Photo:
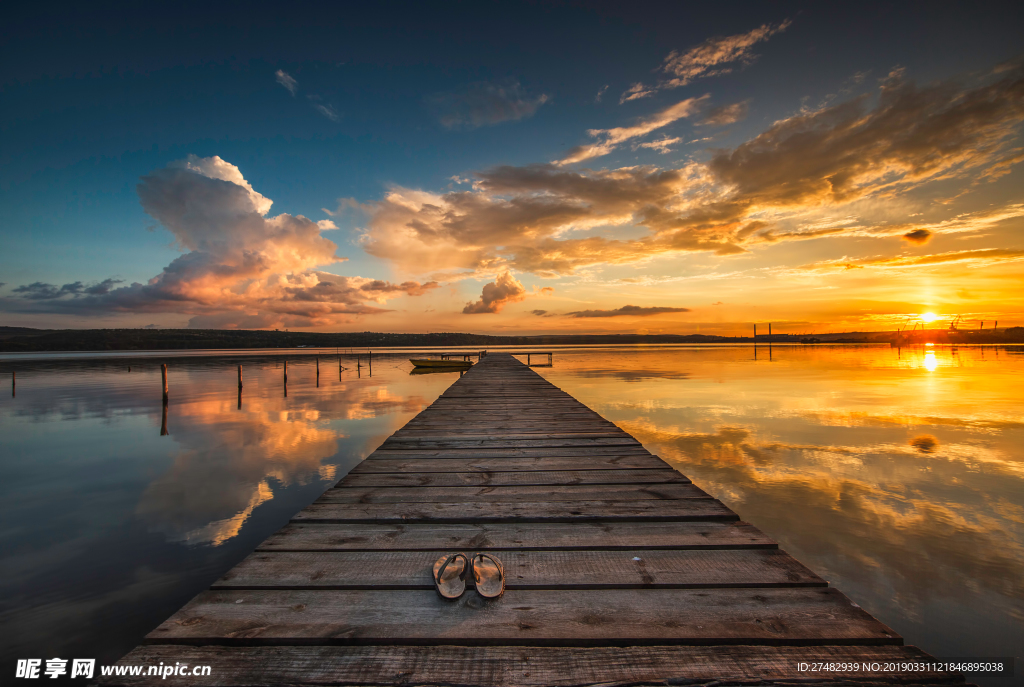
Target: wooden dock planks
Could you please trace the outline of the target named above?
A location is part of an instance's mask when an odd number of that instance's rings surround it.
[[[525,685],[672,684],[722,680],[807,683],[817,677],[797,670],[799,661],[901,661],[928,658],[782,550],[774,542],[645,449],[637,441],[510,356],[490,354],[343,479],[203,593],[154,630],[122,663],[129,666],[179,660],[213,667],[212,675],[193,684]],[[507,590],[499,600],[486,600],[470,589],[456,602],[441,600],[434,591],[429,567],[441,554],[454,551],[495,553],[505,562]],[[948,676],[908,671],[875,675],[843,673],[830,678],[911,684],[949,683]],[[104,684],[156,684],[158,677],[101,679]]]

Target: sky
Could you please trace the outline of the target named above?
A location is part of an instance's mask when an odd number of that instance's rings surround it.
[[[139,327],[411,332],[748,334],[755,322],[788,333],[891,329],[922,315],[1024,326],[1024,7],[1017,3],[328,3],[28,4],[12,10],[0,29],[0,325],[50,328]]]

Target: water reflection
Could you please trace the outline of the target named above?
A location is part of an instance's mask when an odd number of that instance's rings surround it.
[[[0,630],[6,638],[4,658],[72,654],[113,660],[139,642],[141,636],[237,562],[444,390],[451,377],[409,378],[406,358],[379,359],[373,377],[339,368],[339,376],[319,375],[315,357],[289,361],[288,397],[282,395],[283,361],[271,358],[246,359],[244,388],[236,359],[169,359],[167,373],[169,400],[163,400],[160,360],[124,361],[37,361],[18,364],[19,395],[0,403],[0,433],[5,438],[2,464],[6,478],[0,487]]]
[[[1018,391],[1024,378],[1024,356],[1014,349],[952,348],[776,347],[734,348],[606,348],[555,352],[555,367],[535,370],[639,438],[644,444],[782,543],[785,548],[913,642],[938,656],[1024,655],[1019,629],[1024,616],[1024,404]],[[10,638],[5,657],[89,655],[112,660],[255,547],[445,389],[457,373],[413,374],[406,356],[380,357],[375,365],[335,362],[294,356],[286,367],[279,358],[245,358],[244,388],[237,359],[168,358],[169,404],[162,404],[160,359],[112,360],[19,363],[17,396],[0,398],[0,431],[4,439],[0,501],[0,631]]]
[[[789,551],[908,638],[909,642],[942,656],[1024,655],[1020,624],[1024,619],[1024,418],[1024,403],[1018,391],[1024,381],[1024,356],[1006,350],[966,348],[896,349],[868,347],[775,347],[770,366],[763,350],[755,363],[749,349],[637,350],[627,354],[559,355],[557,368],[541,373],[616,423],[749,520],[779,540]],[[641,383],[622,385],[633,374]],[[983,684],[999,684],[999,680],[977,679]]]

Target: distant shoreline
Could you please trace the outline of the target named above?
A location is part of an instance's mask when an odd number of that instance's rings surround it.
[[[566,345],[755,343],[754,338],[705,335],[571,334],[520,336],[487,335],[464,333],[399,334],[371,332],[312,333],[257,330],[163,329],[79,329],[52,330],[0,326],[0,352],[67,352],[247,349],[301,348],[323,348],[442,347],[538,346]],[[909,345],[928,343],[977,344],[1024,343],[1024,327],[1012,327],[1007,329],[951,332],[941,329],[919,331],[906,334],[892,332],[846,332],[823,334],[758,334],[756,343],[882,343]]]

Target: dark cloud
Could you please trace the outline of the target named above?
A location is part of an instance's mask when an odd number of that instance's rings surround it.
[[[33,283],[19,286],[13,289],[14,293],[22,294],[23,298],[35,300],[54,299],[73,292],[66,291],[51,284],[40,282]],[[73,287],[73,284],[69,284],[64,287]]]
[[[915,245],[922,245],[928,242],[934,234],[926,229],[916,229],[902,235],[902,238],[908,242]]]
[[[540,309],[536,309],[531,311],[531,315],[532,314],[536,316],[550,316],[550,315],[547,310]]]
[[[939,442],[934,436],[925,434],[912,438],[908,443],[918,451],[922,453],[929,454],[934,453],[939,447]]]
[[[59,288],[52,284],[37,282],[13,288],[14,293],[21,294],[22,298],[33,300],[52,300],[67,297],[76,298],[83,295],[105,295],[117,284],[123,283],[123,280],[110,278],[85,286],[81,281],[65,284]]]
[[[440,286],[434,281],[423,283],[409,281],[398,284],[380,280],[368,280],[358,277],[352,278],[319,272],[315,274],[319,282],[313,286],[303,286],[286,289],[288,295],[284,300],[359,305],[368,300],[381,301],[390,296],[401,295],[419,296]]]
[[[663,307],[648,307],[627,305],[617,309],[609,310],[590,310],[578,311],[566,313],[567,316],[578,318],[599,318],[625,316],[650,316],[668,313],[691,312],[689,308]]]
[[[543,94],[530,96],[517,81],[512,80],[501,83],[478,82],[470,85],[462,91],[435,94],[427,99],[427,104],[435,113],[443,126],[450,129],[471,129],[498,124],[507,121],[515,121],[530,117],[548,100],[548,96]]]
[[[463,310],[463,314],[474,314],[497,313],[507,304],[524,300],[526,293],[526,289],[509,271],[505,271],[493,282],[486,284],[483,288],[481,298],[475,303],[471,302],[467,303]]]

